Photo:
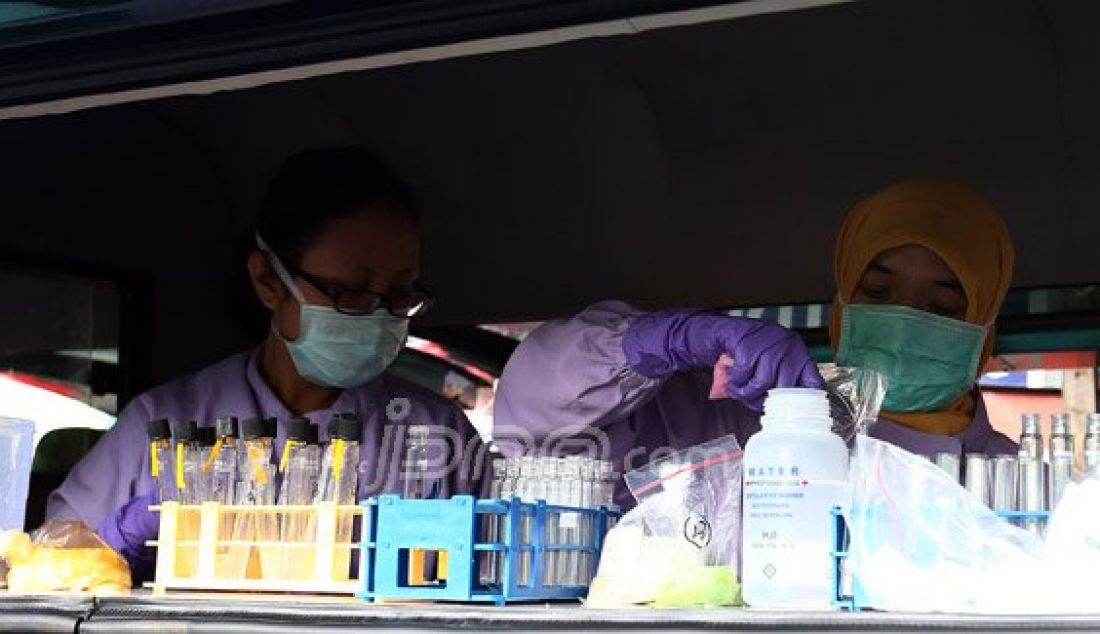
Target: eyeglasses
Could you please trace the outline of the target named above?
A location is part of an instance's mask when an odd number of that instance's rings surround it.
[[[432,303],[432,297],[428,291],[415,282],[410,290],[382,294],[366,289],[348,289],[329,284],[302,270],[292,270],[293,275],[304,280],[326,296],[332,303],[335,310],[343,314],[358,316],[370,314],[383,307],[394,317],[410,318],[422,315],[429,309]]]
[[[307,272],[295,267],[292,274],[306,281],[327,297],[332,303],[335,310],[343,314],[354,316],[368,315],[383,307],[393,316],[401,318],[410,318],[422,315],[430,308],[433,302],[431,294],[421,286],[414,282],[410,290],[383,294],[366,289],[348,289],[329,284]],[[257,233],[255,237],[259,249],[268,255],[269,259],[277,275],[299,301],[305,303],[304,298],[291,277],[291,271],[284,263]]]

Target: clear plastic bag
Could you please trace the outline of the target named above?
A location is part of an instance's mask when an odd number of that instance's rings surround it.
[[[867,433],[868,428],[877,420],[887,387],[884,375],[875,370],[868,368],[841,366],[832,363],[818,364],[818,369],[825,381],[831,407],[831,415],[834,422],[833,431],[847,442],[851,446],[856,437]]]
[[[738,580],[741,514],[742,450],[735,437],[727,436],[670,455],[626,474],[624,479],[639,504],[607,536],[598,574],[590,593],[590,605],[645,603],[670,607],[740,605],[740,586]]]
[[[741,519],[742,449],[734,436],[730,435],[675,453],[625,474],[624,478],[651,533],[655,535],[682,539],[697,550],[700,562],[706,565],[739,565],[739,538]]]
[[[103,593],[126,592],[132,587],[129,568],[124,559],[104,543],[95,532],[80,522],[64,522],[52,521],[45,524],[30,535],[17,530],[0,532],[0,556],[8,565],[7,584],[12,591],[23,592],[62,591],[87,591]]]
[[[1003,614],[1042,612],[1040,581],[1044,574],[1042,539],[1030,532],[1016,527],[997,516],[933,463],[888,443],[864,436],[857,437],[850,467],[851,502],[845,513],[850,535],[849,564],[870,608],[895,611]]]

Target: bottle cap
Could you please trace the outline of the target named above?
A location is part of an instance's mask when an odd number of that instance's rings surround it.
[[[147,421],[147,430],[150,440],[162,440],[171,438],[171,428],[168,420],[164,418]]]
[[[360,430],[358,421],[354,419],[338,415],[331,420],[329,424],[328,430],[330,438],[351,441],[358,441],[360,437]]]
[[[243,440],[255,440],[263,437],[265,425],[263,419],[256,417],[252,417],[241,420],[238,427],[239,431],[239,437]]]
[[[198,426],[196,421],[185,421],[178,423],[175,429],[175,437],[177,442],[185,443],[196,442],[199,440],[199,435]]]
[[[1093,436],[1100,435],[1100,414],[1090,413],[1087,417],[1087,422],[1086,433]]]
[[[216,437],[221,438],[230,437],[237,438],[238,434],[238,422],[236,417],[231,416],[217,418],[215,422]]]
[[[1021,419],[1022,421],[1021,434],[1027,436],[1037,436],[1040,434],[1041,418],[1040,414],[1032,413],[1028,414],[1023,414]]]
[[[261,435],[264,438],[275,438],[278,434],[278,419],[275,417],[265,417],[263,420],[263,431]]]
[[[1064,413],[1060,414],[1051,414],[1051,432],[1052,436],[1066,436],[1070,435],[1071,424],[1071,419],[1069,414]]]
[[[311,429],[313,426],[308,418],[298,417],[287,419],[286,425],[287,435],[287,439],[307,443],[310,441]],[[315,429],[311,432],[316,435]]]
[[[200,427],[198,430],[198,437],[199,441],[202,446],[210,447],[214,445],[217,437],[215,427]]]

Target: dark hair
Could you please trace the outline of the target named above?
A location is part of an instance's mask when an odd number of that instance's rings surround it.
[[[418,209],[409,187],[384,163],[360,147],[350,146],[306,150],[297,153],[286,159],[267,191],[259,210],[257,230],[267,244],[291,266],[298,266],[302,256],[315,242],[331,221],[365,209],[399,215],[417,223],[419,219]]]

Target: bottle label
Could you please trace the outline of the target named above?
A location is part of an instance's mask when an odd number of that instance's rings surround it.
[[[744,552],[743,565],[746,599],[754,598],[762,608],[766,602],[776,606],[797,605],[812,607],[828,607],[832,598],[832,570],[830,509],[842,502],[846,483],[842,480],[811,479],[800,476],[797,466],[783,469],[748,468],[744,486]]]

